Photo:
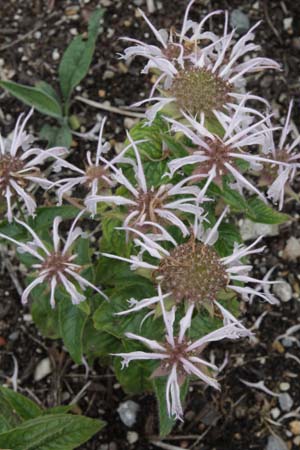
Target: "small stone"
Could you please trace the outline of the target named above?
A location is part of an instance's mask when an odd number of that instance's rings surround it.
[[[293,18],[294,17],[288,17],[283,19],[283,25],[285,31],[286,29],[286,31],[292,28]]]
[[[243,220],[239,220],[239,224],[241,236],[244,241],[256,239],[258,237],[262,235],[267,236],[277,236],[279,233],[279,229],[278,225],[271,225],[259,223],[252,222],[251,220],[247,219]]]
[[[52,372],[50,359],[49,358],[45,358],[39,362],[35,369],[34,375],[34,379],[35,381],[39,381],[44,378]]]
[[[246,32],[250,27],[250,22],[248,16],[239,9],[234,9],[231,13],[230,18],[230,22],[232,27],[236,29],[237,33],[240,34]]]
[[[288,393],[284,393],[279,395],[279,402],[281,410],[287,412],[289,412],[291,409],[293,405],[293,400],[289,394]]]
[[[133,431],[129,431],[127,434],[127,442],[128,440],[129,444],[133,444],[137,442],[139,438],[139,436],[137,432]]]
[[[275,407],[277,408],[273,408],[270,412],[271,415],[274,420],[275,420],[279,417],[281,413],[279,408]]]
[[[293,48],[299,51],[300,49],[300,37],[294,37],[292,40],[292,44]]]
[[[293,443],[297,446],[300,447],[300,436],[298,436],[293,439]]]
[[[289,423],[289,427],[291,431],[294,435],[300,435],[300,422],[299,420],[295,420]]]
[[[294,340],[290,338],[286,337],[288,338],[283,338],[281,342],[282,342],[282,344],[285,348],[289,348],[293,346],[294,342]]]
[[[284,441],[281,438],[271,435],[268,439],[267,445],[265,450],[288,450],[288,448]]]
[[[8,336],[8,339],[14,342],[15,341],[19,338],[20,332],[18,331],[16,331],[12,333]]]
[[[102,77],[103,80],[106,80],[114,78],[115,74],[113,71],[109,70],[105,70]]]
[[[136,422],[136,418],[137,412],[139,409],[139,405],[133,401],[129,400],[120,404],[117,410],[122,421],[126,426],[131,427]]]
[[[36,31],[34,34],[34,37],[39,40],[41,38],[42,34],[40,31]]]
[[[277,340],[275,340],[272,344],[272,348],[279,353],[281,353],[281,354],[285,352],[284,346]]]
[[[106,96],[106,91],[104,89],[100,89],[98,92],[98,96],[102,98]]]
[[[283,383],[280,383],[279,387],[282,392],[285,392],[289,390],[290,388],[290,384],[286,382],[281,382]]]
[[[296,261],[300,256],[300,239],[298,239],[293,236],[287,240],[287,243],[282,253],[282,257],[287,260],[292,261]]]
[[[31,322],[33,321],[32,316],[31,314],[24,314],[23,318],[25,322]]]
[[[260,83],[261,87],[265,89],[270,87],[273,83],[274,79],[271,75],[266,75],[261,79]]]
[[[124,124],[125,128],[130,129],[139,121],[139,119],[135,119],[127,117],[127,118],[124,119]]]
[[[273,285],[273,291],[274,295],[278,297],[282,302],[287,302],[291,300],[293,296],[293,293],[292,288],[290,285],[290,284],[283,280],[277,280],[281,282]]]
[[[55,61],[59,59],[60,57],[60,55],[57,49],[54,49],[52,53],[52,59]]]

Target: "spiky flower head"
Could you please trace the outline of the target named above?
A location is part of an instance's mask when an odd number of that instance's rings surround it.
[[[52,233],[53,244],[50,250],[47,244],[43,242],[35,231],[27,224],[19,220],[15,220],[29,232],[33,239],[31,242],[20,242],[4,234],[0,233],[0,238],[5,239],[17,245],[19,250],[34,257],[38,261],[31,267],[36,270],[36,275],[33,281],[27,286],[22,295],[21,300],[23,304],[27,303],[29,294],[37,285],[42,284],[50,288],[50,303],[53,308],[56,302],[55,295],[57,286],[61,285],[69,295],[73,304],[77,304],[87,299],[82,293],[86,288],[90,287],[106,298],[105,294],[80,274],[83,268],[82,266],[75,263],[77,255],[72,252],[72,247],[74,243],[82,233],[81,228],[76,226],[79,219],[84,212],[80,212],[73,222],[67,236],[65,243],[62,245],[59,233],[59,225],[62,219],[60,217],[56,217],[53,222]]]
[[[158,295],[162,311],[164,323],[166,329],[165,342],[162,343],[157,341],[148,339],[142,336],[131,333],[125,333],[126,338],[138,341],[143,344],[153,352],[137,351],[126,353],[119,353],[115,355],[123,358],[123,367],[128,365],[132,360],[156,360],[160,361],[159,367],[153,372],[152,377],[167,376],[166,391],[166,400],[168,413],[170,417],[175,416],[176,419],[182,420],[183,414],[183,410],[180,398],[180,386],[184,381],[187,376],[193,376],[198,378],[206,384],[219,390],[219,385],[215,379],[210,375],[210,369],[217,371],[218,369],[215,365],[205,360],[201,355],[206,346],[211,342],[219,341],[225,339],[236,339],[249,335],[248,331],[236,324],[227,325],[208,334],[193,342],[188,339],[187,333],[191,325],[194,305],[190,305],[185,315],[180,321],[180,327],[178,336],[175,336],[174,329],[175,315],[176,309],[174,306],[169,312],[165,308],[163,296],[159,286]]]
[[[129,259],[105,253],[104,256],[130,262],[133,270],[140,268],[151,270],[154,283],[162,288],[163,295],[168,296],[174,304],[183,303],[192,304],[212,310],[216,307],[220,310],[224,318],[224,323],[236,323],[236,318],[222,306],[217,300],[227,289],[241,295],[243,299],[248,300],[252,294],[272,303],[278,302],[266,289],[263,293],[254,287],[263,285],[267,286],[273,283],[267,280],[259,280],[249,275],[252,265],[242,262],[244,257],[264,251],[264,246],[256,247],[261,237],[247,247],[236,244],[231,255],[221,258],[213,247],[218,238],[218,229],[227,211],[226,209],[211,229],[204,231],[203,224],[196,218],[192,237],[187,243],[177,244],[173,237],[164,230],[161,237],[145,235],[142,232],[125,227],[124,229],[135,233],[139,236],[133,241],[141,250],[140,254]],[[159,295],[138,301],[132,298],[129,302],[131,305],[130,309],[118,313],[118,315],[127,314],[156,304],[159,300]],[[168,241],[174,245],[174,249],[168,250],[157,241]],[[147,253],[158,261],[157,264],[148,262],[145,256]]]
[[[181,133],[191,140],[192,143],[195,147],[188,149],[188,156],[174,159],[168,163],[169,168],[172,176],[177,171],[188,165],[194,167],[193,174],[194,176],[198,175],[198,181],[205,179],[207,180],[202,192],[203,196],[212,181],[221,186],[225,175],[231,175],[236,182],[236,186],[242,194],[244,188],[251,192],[256,194],[266,202],[265,198],[258,188],[245,177],[240,167],[239,163],[244,161],[250,164],[251,167],[257,170],[261,169],[263,163],[282,165],[286,163],[268,158],[252,152],[252,147],[262,145],[265,133],[263,127],[268,121],[270,116],[264,117],[258,121],[254,116],[248,116],[245,119],[244,107],[247,95],[240,103],[232,117],[230,118],[222,114],[218,117],[223,129],[223,135],[220,136],[207,130],[204,123],[204,118],[198,120],[188,115],[184,114],[185,124],[177,120],[166,118],[172,125],[172,131]]]
[[[224,31],[223,36],[218,37],[213,33],[203,31],[203,27],[211,16],[222,11],[216,11],[208,15],[198,24],[187,19],[194,0],[188,4],[185,14],[182,29],[179,35],[172,33],[169,38],[167,32],[157,31],[143,13],[145,19],[162,47],[150,46],[139,41],[132,40],[136,45],[128,48],[125,52],[125,58],[136,56],[143,56],[149,60],[143,72],[153,69],[158,76],[148,99],[139,102],[139,106],[147,101],[156,103],[147,111],[147,116],[151,122],[159,110],[170,104],[181,112],[185,112],[191,115],[203,115],[211,120],[221,112],[231,113],[236,107],[236,101],[242,98],[240,86],[245,83],[244,78],[246,74],[263,70],[267,68],[279,69],[279,65],[271,59],[259,57],[249,57],[245,62],[245,56],[261,48],[252,42],[254,37],[253,31],[259,24],[254,25],[247,33],[235,42],[234,37],[234,31],[228,32],[228,12],[225,13]],[[178,36],[178,42],[174,42],[173,36]],[[163,95],[155,95],[156,90]],[[256,97],[263,102],[263,99]]]
[[[284,197],[286,192],[290,192],[293,196],[292,186],[291,186],[296,174],[300,169],[300,154],[299,150],[300,146],[300,135],[290,142],[289,143],[289,138],[293,130],[292,128],[291,117],[293,105],[293,100],[291,100],[284,126],[278,143],[274,139],[274,135],[272,131],[272,127],[271,120],[264,128],[264,140],[261,147],[263,152],[266,157],[273,161],[276,161],[277,164],[264,164],[263,170],[261,174],[261,178],[262,184],[269,186],[268,189],[267,194],[270,199],[279,204],[279,209],[283,209]]]
[[[33,137],[24,131],[27,123],[33,112],[31,109],[22,122],[23,114],[19,116],[13,133],[12,140],[9,139],[3,140],[0,134],[0,202],[2,199],[6,202],[7,210],[7,217],[9,222],[13,221],[14,210],[13,202],[19,201],[21,204],[24,203],[28,214],[32,216],[35,212],[36,208],[36,202],[31,192],[34,185],[40,186],[47,189],[51,186],[51,182],[44,178],[39,167],[42,164],[50,157],[56,157],[65,153],[67,150],[61,147],[57,147],[46,150],[31,147]]]
[[[185,237],[189,234],[188,229],[181,217],[186,213],[194,215],[201,215],[203,212],[203,208],[197,204],[197,197],[201,191],[198,187],[186,185],[195,177],[188,177],[174,185],[169,183],[160,185],[157,189],[148,185],[142,162],[136,142],[134,142],[128,133],[128,138],[135,155],[135,160],[126,156],[124,151],[118,156],[117,163],[125,163],[130,164],[133,168],[136,183],[132,183],[125,175],[122,170],[109,162],[108,165],[112,171],[112,179],[120,185],[125,187],[128,192],[128,196],[114,195],[92,195],[87,197],[85,202],[89,209],[96,209],[97,202],[112,203],[116,205],[122,205],[126,208],[123,226],[130,226],[137,229],[142,229],[145,231],[148,227],[145,223],[152,222],[165,226],[169,224],[173,225],[179,228]],[[204,196],[202,202],[207,200]]]

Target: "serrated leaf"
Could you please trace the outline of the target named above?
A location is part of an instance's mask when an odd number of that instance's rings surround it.
[[[42,414],[42,409],[35,403],[26,397],[10,389],[0,386],[0,405],[4,398],[9,404],[12,410],[16,414],[23,420],[27,420],[32,419]]]
[[[159,414],[159,422],[160,436],[164,437],[170,434],[176,422],[175,418],[170,418],[168,414],[166,400],[166,389],[167,377],[158,377],[153,379],[153,384],[158,404]],[[187,379],[183,384],[180,389],[180,394],[182,404],[183,403],[188,391],[189,383]]]
[[[255,222],[270,224],[280,224],[284,223],[290,219],[290,216],[286,214],[280,212],[267,205],[261,200],[256,197],[253,197],[247,200],[248,210],[247,217],[251,220]]]
[[[72,142],[72,135],[71,131],[67,125],[59,126],[61,127],[54,126],[48,125],[50,124],[45,124],[40,131],[39,135],[40,139],[47,140],[49,148],[59,146],[69,148]]]
[[[0,86],[5,89],[11,94],[23,102],[33,107],[42,113],[49,116],[57,118],[62,118],[62,109],[60,104],[54,98],[43,91],[37,88],[24,85],[20,84],[10,81],[0,81]]]
[[[79,209],[73,206],[67,205],[59,206],[41,207],[37,209],[35,219],[30,219],[32,220],[30,224],[34,229],[39,230],[43,228],[48,228],[52,225],[54,220],[56,216],[60,216],[64,219],[72,219],[76,217],[79,212]]]
[[[73,90],[87,74],[89,67],[91,63],[97,37],[100,30],[99,22],[104,13],[103,9],[98,8],[91,17],[89,23],[87,40],[83,35],[74,38],[64,53],[59,66],[59,78],[62,94],[66,101],[69,98]]]
[[[82,363],[83,349],[83,335],[84,329],[87,319],[87,314],[80,309],[77,305],[73,305],[69,299],[65,298],[61,298],[58,303],[59,315],[60,330],[60,334],[66,347],[75,363],[79,364]]]
[[[105,423],[99,420],[68,414],[53,414],[39,417],[25,422],[10,431],[0,434],[0,447],[4,449],[21,450],[72,450],[86,442],[96,433],[102,429]]]

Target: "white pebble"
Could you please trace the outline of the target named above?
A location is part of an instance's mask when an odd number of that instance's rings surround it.
[[[49,358],[45,358],[39,362],[35,369],[34,375],[34,379],[35,381],[39,381],[44,378],[52,372],[50,359]]]
[[[60,58],[60,55],[57,49],[54,49],[52,53],[52,59],[56,61],[57,60]]]
[[[281,391],[285,391],[284,392],[289,390],[290,388],[290,384],[286,382],[281,382],[283,383],[280,383],[279,387]]]
[[[137,442],[139,438],[138,432],[137,434],[135,431],[129,431],[127,434],[127,440],[129,444],[133,444]]]
[[[273,293],[283,302],[287,302],[291,300],[293,296],[293,293],[292,288],[290,285],[290,284],[283,280],[277,280],[281,282],[276,284],[273,287]]]
[[[275,407],[277,408],[273,408],[270,412],[273,419],[275,420],[279,417],[281,413],[279,408]]]

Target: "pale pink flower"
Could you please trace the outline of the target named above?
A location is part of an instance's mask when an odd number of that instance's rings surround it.
[[[168,111],[168,105],[194,116],[201,115],[212,118],[222,111],[230,113],[236,109],[236,102],[243,97],[240,86],[245,83],[245,75],[263,70],[267,68],[279,69],[279,65],[274,61],[268,58],[258,57],[249,57],[249,53],[257,52],[261,47],[253,43],[254,31],[259,24],[254,25],[247,33],[236,41],[234,37],[234,31],[228,32],[228,12],[225,13],[224,31],[223,36],[218,38],[215,34],[203,31],[203,27],[211,16],[221,12],[217,11],[208,14],[198,25],[188,19],[189,10],[194,2],[192,0],[188,5],[185,15],[182,29],[178,41],[174,42],[173,35],[169,38],[165,31],[158,31],[143,14],[143,16],[152,30],[162,47],[148,45],[140,41],[132,40],[136,45],[128,48],[125,52],[125,58],[136,56],[142,56],[149,60],[143,72],[153,69],[159,74],[148,98],[136,104],[137,106],[150,102],[155,104],[146,113],[147,118],[152,121],[159,110],[166,108]],[[251,95],[250,98],[265,102],[261,97]],[[157,90],[162,95],[154,95]]]
[[[7,218],[10,223],[13,218],[13,201],[17,200],[24,204],[28,214],[33,216],[37,206],[36,202],[31,193],[32,187],[36,185],[40,186],[46,190],[52,183],[42,176],[39,166],[45,162],[47,158],[59,156],[66,153],[66,149],[61,147],[57,147],[46,150],[31,147],[31,143],[33,138],[24,131],[26,125],[34,110],[30,110],[28,114],[22,122],[23,114],[19,115],[13,134],[12,140],[8,139],[4,141],[0,134],[0,199],[3,198],[7,206]]]
[[[135,162],[132,158],[123,157],[123,154],[118,156],[118,162],[124,162],[133,166],[135,174],[136,184],[132,184],[130,180],[125,176],[122,170],[109,163],[107,163],[112,171],[112,178],[120,185],[125,187],[128,192],[128,196],[114,195],[91,195],[86,198],[85,202],[89,210],[96,209],[97,203],[102,202],[111,203],[117,205],[124,205],[127,209],[124,220],[123,225],[138,228],[144,227],[146,222],[153,222],[163,224],[170,224],[174,225],[180,229],[184,236],[188,236],[189,232],[187,227],[180,216],[183,214],[201,215],[204,209],[197,204],[197,197],[201,191],[198,187],[185,185],[190,181],[196,177],[188,177],[175,185],[169,184],[163,184],[157,188],[148,185],[140,155],[136,144],[128,133],[128,138],[135,154]],[[203,196],[202,201],[208,200]]]
[[[299,150],[300,146],[300,135],[291,142],[288,142],[292,129],[291,122],[291,116],[293,105],[293,101],[290,101],[288,112],[286,119],[285,124],[282,130],[280,139],[278,144],[275,143],[270,121],[269,123],[269,127],[264,127],[265,132],[262,147],[263,153],[272,160],[276,162],[277,166],[266,167],[265,170],[266,182],[269,186],[267,193],[268,197],[276,203],[279,203],[279,209],[283,209],[284,197],[286,190],[291,188],[291,184],[300,168],[300,154]]]
[[[252,153],[250,149],[253,146],[262,145],[264,138],[265,132],[262,126],[268,121],[268,117],[263,117],[262,119],[251,124],[245,122],[245,117],[243,113],[244,105],[247,96],[245,96],[231,118],[223,114],[218,114],[218,118],[224,130],[224,135],[221,137],[207,130],[204,123],[204,118],[198,120],[184,113],[183,114],[187,124],[184,124],[176,120],[166,118],[172,125],[173,132],[180,132],[190,139],[196,147],[188,149],[189,155],[184,157],[173,159],[168,164],[172,176],[178,170],[188,165],[194,166],[193,175],[199,175],[198,181],[202,179],[208,179],[202,191],[203,195],[206,191],[212,181],[222,186],[222,180],[224,175],[231,175],[234,179],[236,183],[235,187],[242,193],[244,188],[253,193],[257,194],[262,200],[267,201],[259,189],[246,178],[239,167],[238,162],[247,161],[252,169],[259,170],[262,168],[262,163],[284,165],[284,162],[276,161],[270,158]]]
[[[132,333],[124,333],[128,339],[133,339],[143,344],[153,352],[138,351],[114,354],[123,358],[123,367],[128,365],[132,360],[156,360],[160,361],[160,366],[153,372],[152,377],[167,376],[166,391],[166,400],[168,413],[170,417],[175,416],[176,419],[182,420],[183,416],[183,410],[180,397],[180,386],[184,381],[187,376],[195,376],[206,384],[219,390],[219,385],[215,379],[210,376],[209,369],[217,371],[218,367],[202,358],[201,354],[207,345],[211,342],[219,341],[225,339],[232,339],[234,340],[247,335],[247,331],[233,324],[225,326],[208,334],[193,342],[189,341],[186,334],[190,327],[194,308],[194,304],[190,305],[185,315],[180,321],[180,327],[178,336],[174,336],[175,306],[170,311],[166,311],[160,286],[158,286],[158,296],[161,307],[166,330],[165,343],[161,343]]]
[[[65,290],[69,295],[73,304],[77,304],[87,299],[82,293],[88,286],[107,299],[104,293],[85,278],[81,276],[79,272],[84,268],[74,262],[77,256],[76,254],[72,254],[72,247],[74,243],[82,234],[81,228],[76,226],[79,219],[83,213],[82,211],[74,220],[68,233],[66,241],[62,244],[58,229],[62,219],[59,217],[54,218],[52,233],[53,244],[51,249],[42,241],[34,230],[27,224],[19,220],[15,220],[24,227],[29,232],[34,240],[26,243],[20,242],[4,234],[0,233],[0,237],[18,245],[18,249],[22,252],[30,254],[39,261],[31,266],[36,270],[37,274],[33,281],[27,286],[22,295],[21,300],[23,304],[27,303],[30,292],[39,284],[44,284],[50,288],[50,305],[55,308],[55,292],[58,285],[62,285]]]
[[[257,286],[274,284],[270,281],[257,279],[249,275],[253,265],[242,262],[248,256],[261,253],[265,247],[257,247],[261,237],[249,246],[240,245],[236,244],[231,255],[221,258],[213,247],[218,238],[218,228],[224,217],[226,209],[217,221],[211,229],[204,231],[203,226],[197,217],[194,227],[193,235],[187,242],[178,245],[172,236],[164,232],[160,237],[147,235],[130,227],[123,227],[125,231],[134,233],[138,236],[134,240],[135,245],[141,249],[139,255],[126,258],[116,255],[103,253],[104,256],[125,261],[130,263],[132,270],[148,269],[154,282],[162,288],[164,295],[169,297],[174,303],[178,304],[184,302],[206,308],[210,311],[216,307],[221,311],[224,319],[224,324],[237,323],[242,326],[232,314],[228,311],[217,301],[219,296],[226,291],[230,290],[242,296],[243,299],[249,301],[252,295],[257,296],[270,303],[278,302],[266,288],[263,292],[256,289]],[[134,299],[129,300],[130,308],[117,314],[122,315],[141,310],[147,307],[151,307],[159,301],[159,295],[138,301]],[[158,240],[171,242],[174,247],[169,251],[160,244]],[[145,252],[158,262],[149,263],[144,256]]]

